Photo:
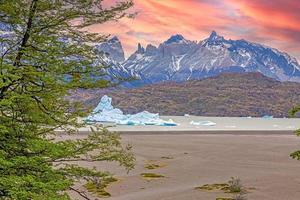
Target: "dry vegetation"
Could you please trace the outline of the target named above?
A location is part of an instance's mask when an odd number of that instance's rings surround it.
[[[90,107],[96,106],[103,94],[107,94],[113,98],[113,105],[121,109],[127,113],[135,113],[145,110],[163,115],[183,115],[186,113],[193,115],[218,116],[255,116],[272,115],[278,117],[283,117],[287,115],[289,109],[300,102],[300,83],[281,82],[266,77],[259,73],[247,73],[245,74],[222,74],[218,76],[201,80],[190,81],[183,83],[165,83],[150,85],[135,89],[118,90],[110,91],[93,90],[76,92],[72,97],[80,100],[84,100],[86,104]]]
[[[210,184],[206,184],[201,186],[195,187],[196,190],[200,190],[206,192],[223,192],[229,194],[233,194],[233,197],[219,197],[215,199],[218,200],[245,200],[247,199],[246,195],[247,191],[246,190],[243,186],[240,179],[237,177],[231,177],[231,179],[227,182],[229,183],[222,183]]]

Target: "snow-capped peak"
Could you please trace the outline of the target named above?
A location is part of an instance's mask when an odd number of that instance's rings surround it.
[[[300,66],[298,62],[287,54],[262,45],[242,40],[234,40],[226,39],[222,36],[218,35],[216,31],[212,31],[210,35],[204,40],[198,43],[187,40],[180,34],[173,35],[167,40],[156,47],[149,45],[145,49],[139,44],[138,50],[123,63],[124,68],[134,70],[143,80],[140,81],[141,84],[146,84],[172,80],[173,81],[184,81],[194,79],[200,79],[206,77],[213,76],[223,72],[258,72],[281,81],[295,81],[300,82]]]
[[[216,31],[212,31],[212,32],[209,37],[208,40],[211,41],[217,41],[224,40],[224,37],[221,36],[216,33]]]
[[[178,34],[171,36],[169,39],[164,42],[164,44],[180,43],[185,43],[187,42],[183,36],[179,34]]]
[[[136,53],[143,54],[145,51],[144,47],[142,47],[142,46],[139,42],[138,44],[138,48],[136,52]]]
[[[113,37],[107,41],[107,42],[111,44],[116,43],[120,43],[120,41],[117,36],[115,36]]]
[[[199,44],[205,47],[214,47],[212,48],[216,47],[219,48],[220,46],[224,46],[227,41],[224,37],[217,34],[216,31],[212,31],[210,35],[207,39],[204,40],[199,42]]]
[[[104,42],[96,44],[94,44],[96,48],[97,49],[102,52],[103,52],[108,55],[109,58],[113,61],[117,62],[121,62],[125,61],[125,58],[123,48],[121,43],[117,36],[115,36],[111,38]]]

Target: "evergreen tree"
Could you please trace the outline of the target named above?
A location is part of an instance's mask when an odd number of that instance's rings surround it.
[[[295,117],[298,112],[300,112],[300,105],[296,106],[295,106],[289,111],[289,115],[292,117]],[[300,160],[300,150],[296,151],[292,153],[291,152],[291,157],[295,159]],[[295,132],[297,136],[300,136],[300,130],[296,130]]]
[[[108,173],[82,167],[77,163],[84,161],[116,161],[129,170],[133,168],[134,159],[129,147],[123,147],[120,142],[120,137],[100,127],[95,129],[86,138],[71,140],[57,140],[57,129],[63,130],[67,134],[74,134],[84,124],[77,119],[85,115],[80,108],[80,104],[69,102],[66,97],[70,91],[79,88],[106,87],[110,85],[110,81],[101,77],[105,76],[104,66],[95,65],[95,60],[102,58],[89,44],[93,42],[104,41],[106,37],[86,32],[84,28],[93,24],[99,24],[113,20],[117,20],[127,15],[126,10],[132,6],[132,1],[121,2],[107,8],[103,6],[103,0],[0,0],[0,25],[5,28],[7,32],[0,35],[0,172],[0,199],[26,200],[31,199],[71,199],[65,191],[73,190],[84,196],[74,186],[75,181],[104,181],[112,176]]]

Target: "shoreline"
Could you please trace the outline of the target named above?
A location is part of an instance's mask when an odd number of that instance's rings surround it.
[[[182,135],[186,134],[195,135],[202,135],[206,134],[211,135],[218,135],[222,134],[233,135],[294,135],[294,131],[300,128],[300,118],[273,118],[269,119],[261,118],[232,117],[215,117],[193,116],[185,117],[187,116],[161,116],[161,119],[166,120],[173,119],[179,126],[172,126],[136,125],[138,126],[130,125],[118,125],[111,123],[95,123],[105,127],[112,132],[116,132],[122,135]],[[78,129],[78,133],[81,135],[86,135],[90,133],[90,129],[94,125],[85,125],[87,126]],[[190,121],[199,122],[207,121],[215,123],[211,126],[205,125],[192,125]],[[62,130],[56,130],[57,133],[61,134]]]
[[[282,130],[274,131],[276,130],[246,130],[242,131],[238,130],[229,130],[231,131],[225,130],[205,130],[185,131],[115,131],[111,130],[111,132],[115,132],[121,135],[232,135],[243,136],[241,135],[252,136],[250,135],[257,136],[275,135],[282,136],[288,135],[290,136],[295,135],[294,131]],[[80,132],[74,134],[81,135],[87,135],[92,132],[90,131],[78,131]],[[58,135],[68,135],[63,132],[59,131],[57,131]]]

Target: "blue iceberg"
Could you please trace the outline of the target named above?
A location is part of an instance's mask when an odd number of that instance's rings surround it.
[[[148,125],[169,126],[177,126],[177,124],[171,119],[166,121],[160,118],[158,114],[151,113],[147,111],[144,111],[136,114],[130,115],[129,114],[125,115],[121,110],[112,106],[112,98],[111,98],[106,95],[104,95],[97,106],[93,111],[85,120],[85,121],[89,123],[94,122],[102,122],[113,123],[121,125]]]
[[[273,116],[267,115],[262,116],[263,119],[273,119]]]
[[[112,105],[112,98],[111,98],[106,95],[102,97],[99,104],[97,106],[93,111],[93,113],[97,113],[103,111],[109,111],[114,109]]]

